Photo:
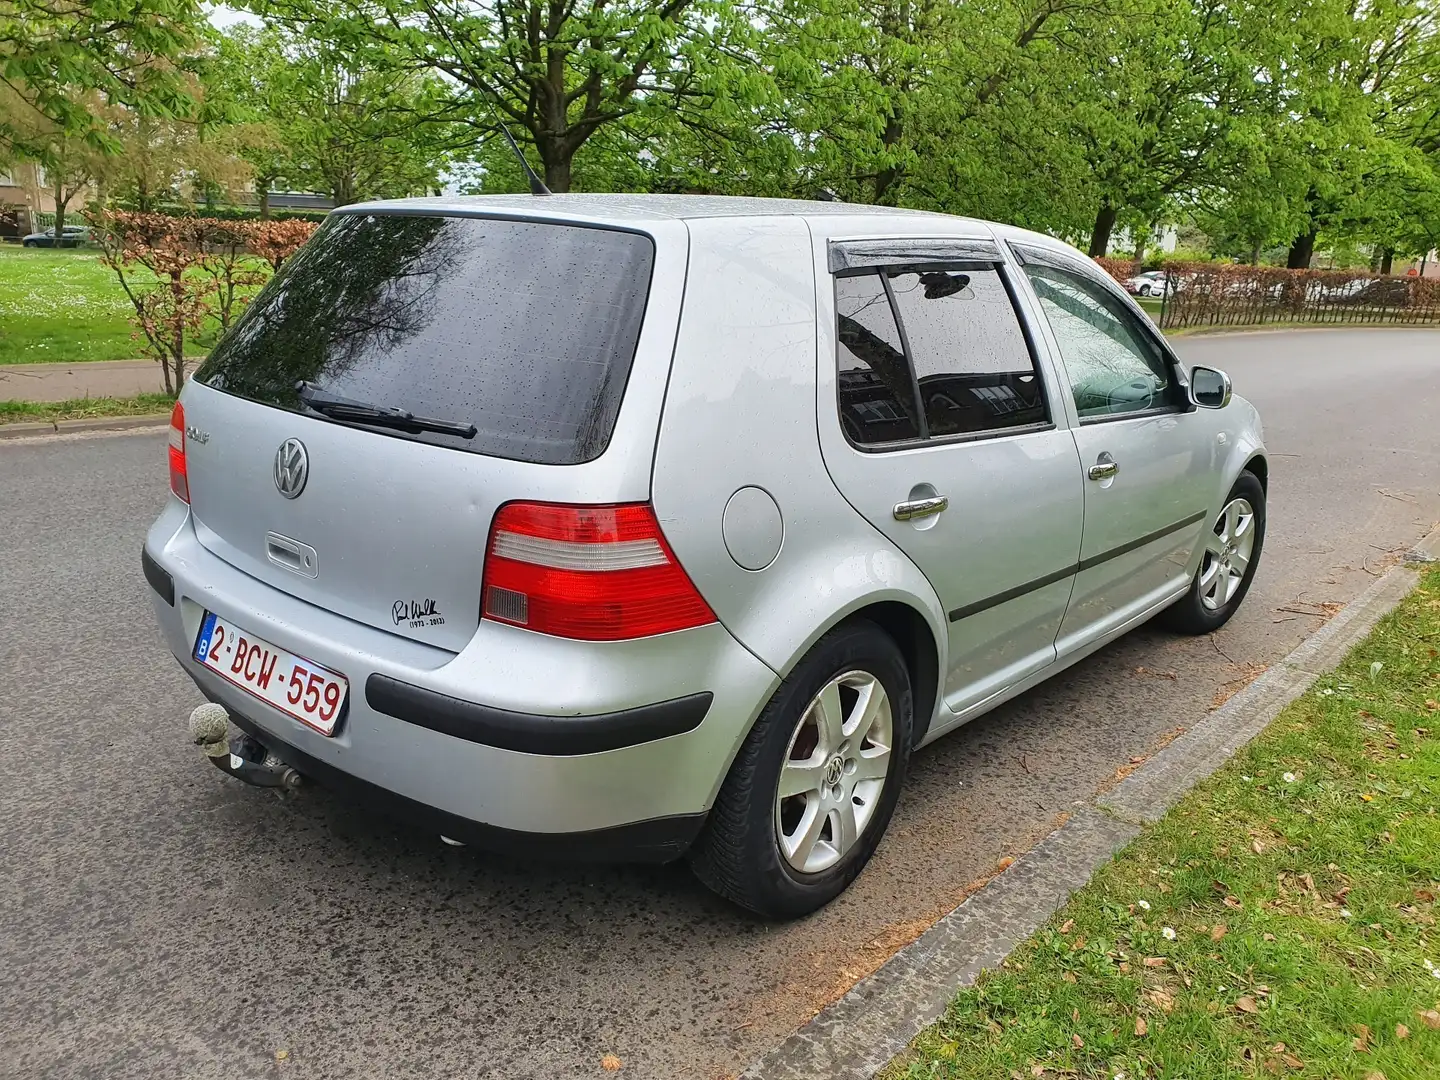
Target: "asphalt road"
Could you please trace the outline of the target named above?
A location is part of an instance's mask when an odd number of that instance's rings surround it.
[[[1269,531],[1260,575],[1241,614],[1214,639],[1177,639],[1145,628],[919,755],[890,834],[866,874],[831,908],[797,925],[764,926],[709,896],[681,868],[577,868],[526,864],[443,846],[436,837],[402,830],[314,788],[289,803],[231,780],[206,765],[184,735],[184,719],[199,697],[158,640],[138,562],[139,541],[164,497],[163,439],[153,433],[0,443],[0,1075],[18,1077],[466,1077],[600,1077],[603,1054],[623,1060],[622,1077],[707,1080],[735,1072],[956,902],[1003,857],[1025,850],[1061,818],[1321,625],[1325,605],[1346,602],[1440,517],[1440,331],[1289,332],[1181,341],[1186,360],[1222,365],[1264,413],[1272,456]]]

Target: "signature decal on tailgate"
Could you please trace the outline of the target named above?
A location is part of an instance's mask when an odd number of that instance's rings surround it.
[[[396,626],[405,625],[412,628],[443,625],[445,621],[434,600],[426,599],[397,600],[392,607],[392,617]]]

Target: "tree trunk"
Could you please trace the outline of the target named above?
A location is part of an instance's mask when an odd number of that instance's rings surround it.
[[[1153,228],[1148,226],[1137,232],[1134,247],[1134,260],[1137,265],[1137,269],[1143,268],[1143,264],[1149,238],[1153,232]]]
[[[1383,251],[1380,262],[1379,273],[1383,275],[1388,275],[1392,273],[1393,259],[1395,254],[1394,249],[1390,247],[1386,247]]]
[[[1317,236],[1317,230],[1313,228],[1309,232],[1299,235],[1293,240],[1288,253],[1286,265],[1288,269],[1309,269],[1314,253],[1314,247]]]
[[[553,193],[567,193],[571,190],[572,176],[572,158],[567,156],[562,159],[546,160],[544,166],[544,184]]]
[[[873,201],[874,205],[891,206],[897,203],[899,182],[903,175],[903,170],[898,164],[881,168],[875,176]],[[882,145],[888,150],[898,145],[903,137],[903,123],[897,111],[888,118],[885,130],[882,136]]]
[[[55,246],[58,247],[62,245],[65,214],[67,200],[64,196],[64,187],[63,180],[57,179],[52,193],[55,207],[55,220],[54,224]]]
[[[1117,208],[1106,198],[1099,207],[1093,229],[1088,252],[1091,257],[1102,257],[1106,255],[1118,212]]]
[[[1257,243],[1252,246],[1249,261],[1250,265],[1254,266],[1258,266],[1260,251],[1260,245]]]
[[[259,184],[259,215],[261,220],[269,220],[270,216],[269,185],[268,179],[262,179]]]

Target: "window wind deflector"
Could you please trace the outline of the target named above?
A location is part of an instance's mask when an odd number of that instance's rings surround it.
[[[892,238],[888,239],[831,241],[828,247],[830,273],[842,273],[898,263],[913,264],[929,264],[961,261],[984,262],[1001,262],[1002,258],[999,245],[991,239],[977,238]]]
[[[408,411],[372,405],[332,395],[301,381],[296,384],[297,395],[305,407],[330,419],[386,427],[413,433],[431,432],[472,440],[478,432],[475,425],[433,418],[419,417]]]

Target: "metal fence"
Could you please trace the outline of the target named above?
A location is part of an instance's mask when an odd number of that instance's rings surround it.
[[[1412,325],[1440,324],[1440,279],[1334,270],[1293,270],[1275,267],[1204,263],[1169,262],[1163,265],[1163,278],[1151,284],[1162,303],[1157,321],[1163,329],[1283,324],[1387,324]],[[1135,264],[1106,258],[1100,264],[1122,283],[1135,273]]]

